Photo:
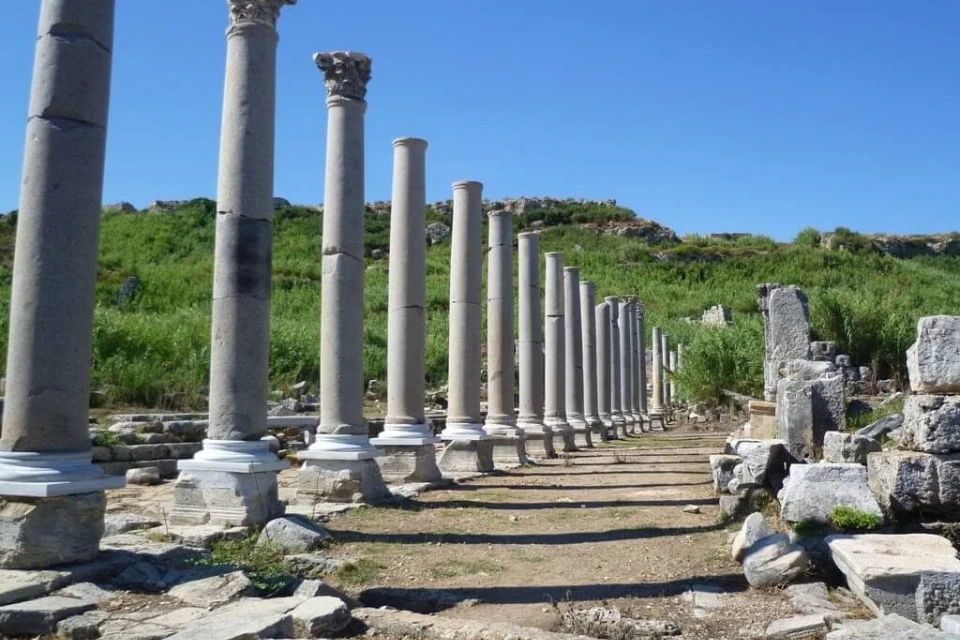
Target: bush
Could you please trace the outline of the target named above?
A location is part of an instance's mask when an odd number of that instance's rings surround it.
[[[811,227],[807,227],[800,231],[794,238],[793,243],[798,246],[810,248],[815,248],[820,247],[822,238],[821,232]]]
[[[684,349],[684,365],[674,376],[679,395],[689,401],[719,404],[723,402],[723,391],[727,390],[756,397],[763,391],[763,330],[761,321],[755,317],[748,320],[737,322],[725,328],[704,328],[695,333]]]
[[[876,514],[864,512],[847,505],[837,505],[832,510],[830,514],[830,521],[833,527],[842,531],[867,531],[877,528],[882,522],[882,518]]]

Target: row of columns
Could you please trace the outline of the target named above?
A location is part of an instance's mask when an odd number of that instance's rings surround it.
[[[363,415],[362,374],[364,297],[364,118],[371,60],[361,53],[336,52],[313,57],[325,81],[328,114],[322,257],[320,422],[316,439],[301,456],[297,498],[375,501],[388,495],[383,475],[437,479],[442,471],[492,470],[495,458],[522,464],[527,451],[546,457],[615,436],[607,427],[619,426],[623,435],[642,422],[646,410],[643,308],[635,299],[609,298],[595,306],[595,288],[556,253],[546,253],[546,304],[541,317],[539,237],[529,232],[519,235],[519,413],[513,405],[513,238],[511,214],[501,211],[489,214],[488,333],[488,412],[484,421],[480,404],[482,223],[482,184],[455,182],[450,286],[449,411],[441,439],[449,442],[437,464],[434,435],[424,415],[425,295],[425,141],[411,137],[395,140],[388,334],[388,404],[385,431],[371,443]],[[89,559],[96,554],[104,527],[105,489],[123,486],[123,477],[106,476],[92,462],[88,423],[92,330],[115,0],[43,0],[30,105],[13,275],[6,395],[0,439],[0,496],[10,517],[0,519],[0,568],[36,568]],[[277,495],[277,472],[288,465],[271,453],[263,437],[266,430],[270,308],[277,22],[281,8],[296,0],[227,0],[229,19],[217,197],[208,437],[194,459],[180,462],[170,518],[172,523],[260,524],[284,512]],[[653,415],[673,393],[659,369],[671,363],[655,352]],[[654,328],[653,347],[668,353],[659,331]],[[69,39],[58,32],[62,24],[72,25]]]

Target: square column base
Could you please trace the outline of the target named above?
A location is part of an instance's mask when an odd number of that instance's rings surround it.
[[[453,440],[448,442],[441,455],[438,464],[443,473],[486,473],[494,471],[493,452],[493,441],[488,438],[480,440]]]
[[[106,497],[103,490],[83,493],[50,497],[0,496],[0,569],[40,569],[62,564],[92,560],[99,553],[99,544],[104,532],[104,517],[106,509]]]
[[[492,452],[494,465],[498,467],[504,467],[519,466],[527,464],[528,460],[526,450],[526,435],[521,435],[491,434]]]
[[[433,443],[387,444],[374,438],[371,443],[385,455],[375,459],[383,479],[388,483],[435,482],[442,479],[442,474],[437,464],[436,449]]]
[[[553,444],[553,433],[537,430],[537,431],[525,429],[525,449],[528,457],[545,458],[556,458],[557,454]]]
[[[277,471],[263,471],[251,473],[191,468],[181,468],[179,476],[174,485],[172,509],[169,518],[172,525],[215,525],[227,527],[260,525],[283,515],[285,510],[284,504],[278,498]]]
[[[581,448],[593,448],[593,444],[591,434],[591,429],[585,420],[580,419],[580,420],[569,422],[573,432],[574,441],[574,445],[578,450]]]
[[[347,460],[306,458],[299,472],[298,481],[297,502],[301,504],[313,504],[319,501],[325,501],[347,503],[377,503],[388,499],[391,495],[382,475],[376,459]]]

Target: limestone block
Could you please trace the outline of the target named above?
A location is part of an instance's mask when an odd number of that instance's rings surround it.
[[[336,634],[346,628],[352,620],[349,609],[344,601],[338,598],[329,596],[318,596],[307,600],[291,611],[295,626],[310,637],[324,637],[330,634]]]
[[[491,440],[462,441],[454,440],[449,442],[444,449],[438,462],[440,469],[445,473],[465,473],[490,472],[494,471],[493,454],[493,444]]]
[[[796,640],[804,638],[820,638],[827,632],[827,626],[823,614],[809,614],[776,620],[768,625],[765,632],[765,640]]]
[[[734,479],[734,468],[743,460],[737,455],[711,454],[709,459],[715,492],[727,492],[729,483]]]
[[[104,515],[106,508],[106,498],[103,491],[49,498],[5,497],[0,500],[0,568],[23,569],[41,568],[61,564],[91,560],[97,554],[104,529]]]
[[[750,585],[756,588],[774,587],[786,584],[802,575],[809,567],[809,559],[803,548],[791,542],[786,534],[775,534],[761,539],[749,548],[743,560],[743,567],[745,576]]]
[[[838,506],[848,506],[862,512],[874,514],[882,518],[883,513],[868,484],[867,468],[859,464],[844,464],[822,463],[810,465],[794,465],[780,495],[781,505],[781,518],[787,523],[812,522],[829,525],[831,511]]]
[[[294,621],[290,612],[304,601],[300,598],[287,597],[270,599],[248,598],[224,606],[189,624],[166,640],[246,640],[250,638],[294,638]]]
[[[925,515],[945,517],[955,519],[960,516],[960,455],[946,455],[904,451],[888,451],[869,454],[867,467],[869,486],[888,517],[895,519],[915,515],[921,512]]]
[[[385,454],[375,459],[385,482],[397,483],[432,482],[442,479],[442,475],[437,463],[436,448],[433,444],[413,445],[387,445],[375,442],[375,446]]]
[[[786,378],[809,381],[832,376],[837,373],[837,368],[832,362],[823,362],[804,359],[792,359],[778,362],[778,372],[781,379]]]
[[[893,614],[870,620],[857,620],[846,622],[840,626],[836,627],[826,636],[826,640],[952,640],[953,638],[928,626],[921,625],[896,614]]]
[[[827,431],[844,430],[846,423],[846,411],[844,389],[842,377],[834,376],[809,381],[789,379],[782,380],[778,383],[777,406],[778,437],[787,442],[787,447],[791,454],[800,459],[817,457],[822,448],[824,435]]]
[[[917,327],[917,340],[907,351],[907,361],[908,373],[912,390],[919,393],[960,393],[960,316],[930,316],[919,319]]]
[[[288,515],[268,522],[264,527],[258,539],[258,543],[270,543],[280,547],[288,553],[300,553],[313,551],[322,547],[325,542],[331,538],[328,532],[318,525],[303,517],[295,515]]]
[[[34,571],[0,570],[0,605],[4,605],[40,597],[46,595],[53,589],[55,584],[67,576],[66,574],[56,571]]]
[[[902,430],[901,445],[910,450],[932,453],[947,453],[960,452],[960,396],[924,395],[911,395],[905,400]]]
[[[7,637],[36,636],[50,633],[55,630],[58,622],[65,619],[85,612],[95,608],[96,604],[77,599],[58,596],[47,596],[38,599],[7,605],[0,607],[0,635]]]
[[[854,463],[866,466],[868,454],[882,450],[881,444],[875,439],[837,431],[829,431],[824,434],[823,461],[830,463]]]
[[[897,429],[901,428],[904,418],[902,414],[891,414],[872,423],[856,431],[855,435],[863,437],[868,437],[879,441],[888,434]]]
[[[126,478],[127,484],[150,486],[161,484],[160,468],[155,466],[148,466],[146,467],[130,469],[126,473]]]
[[[755,512],[746,518],[740,530],[736,535],[732,544],[731,555],[734,561],[741,562],[748,552],[749,548],[757,542],[776,533],[771,529],[763,515],[759,512]]]
[[[58,637],[73,640],[94,640],[101,637],[100,628],[103,623],[108,619],[110,614],[106,612],[97,610],[93,610],[66,618],[58,622],[56,626],[56,633]]]
[[[958,635],[960,635],[960,615],[952,615],[944,615],[940,621],[940,627],[943,632]]]
[[[830,550],[831,557],[839,570],[845,575],[850,589],[877,615],[895,613],[911,620],[917,619],[917,590],[922,575],[927,572],[960,573],[960,560],[948,539],[929,534],[862,534],[828,536],[825,540]]]
[[[769,486],[778,492],[781,487],[783,480],[789,472],[789,467],[797,461],[787,451],[786,443],[782,440],[760,440],[742,439],[735,441],[732,445],[733,451],[742,458],[742,468],[740,474],[736,477],[742,485]]]
[[[936,625],[941,623],[941,618],[946,615],[953,614],[960,614],[960,572],[929,571],[921,573],[916,593],[917,621]]]
[[[175,586],[168,591],[168,595],[190,605],[200,607],[220,606],[234,599],[247,595],[252,595],[254,591],[253,585],[242,571],[222,572],[222,570],[213,570],[202,569],[188,574]]]
[[[312,504],[318,501],[345,502],[360,502],[373,503],[387,499],[390,494],[384,481],[377,463],[374,459],[353,461],[327,460],[317,460],[307,459],[298,475],[298,502]]]
[[[215,524],[227,526],[244,526],[267,521],[283,514],[284,506],[278,499],[277,476],[276,472],[239,473],[199,470],[182,470],[174,485],[174,505],[170,515],[171,524],[192,525]]]

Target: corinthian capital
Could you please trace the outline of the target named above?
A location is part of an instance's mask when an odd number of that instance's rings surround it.
[[[363,53],[341,52],[319,53],[313,55],[314,61],[323,74],[328,97],[340,97],[359,100],[365,99],[366,91],[366,86],[371,77],[371,59]]]
[[[296,4],[297,0],[227,0],[230,16],[231,25],[251,22],[264,24],[275,28],[280,11],[283,6]]]

